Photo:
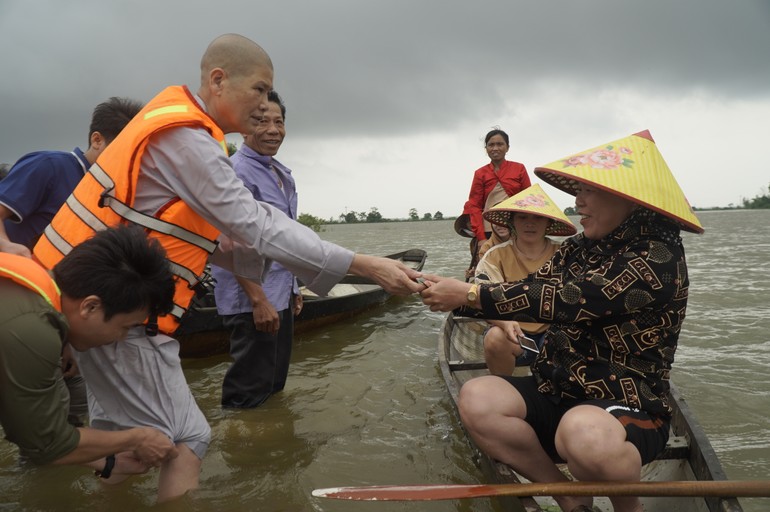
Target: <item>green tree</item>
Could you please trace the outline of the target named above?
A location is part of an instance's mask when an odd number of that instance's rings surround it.
[[[568,216],[573,215],[577,215],[577,211],[575,207],[568,207],[563,210],[564,214]]]
[[[441,211],[437,211],[433,216],[433,219],[436,220],[443,220],[443,214]]]
[[[355,211],[351,211],[340,215],[340,218],[343,222],[348,223],[357,223],[358,221],[358,215]]]
[[[382,216],[376,207],[372,207],[369,212],[366,216],[366,222],[370,222],[374,223],[376,222],[380,222],[384,221]]]
[[[297,220],[302,224],[310,228],[315,232],[319,232],[323,230],[322,226],[323,222],[321,219],[310,214],[303,213],[299,215]]]
[[[432,220],[432,216],[431,213],[427,212],[423,214],[423,220]]]
[[[743,199],[743,207],[749,209],[770,209],[770,186],[768,186],[768,194],[761,195],[755,196],[752,200]]]
[[[419,216],[416,208],[411,208],[409,211],[409,219],[413,221],[419,220]]]
[[[231,156],[236,153],[238,149],[236,145],[234,143],[230,142],[227,143],[228,156]]]

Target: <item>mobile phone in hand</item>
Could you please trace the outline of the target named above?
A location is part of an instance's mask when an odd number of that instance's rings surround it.
[[[518,341],[521,347],[526,350],[531,351],[529,352],[539,353],[539,349],[536,343],[533,339],[526,336],[519,336]]]

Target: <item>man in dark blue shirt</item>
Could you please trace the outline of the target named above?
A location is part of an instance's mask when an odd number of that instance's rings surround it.
[[[130,99],[113,97],[97,106],[93,113],[89,133],[89,147],[84,153],[79,147],[70,152],[58,151],[41,151],[28,154],[20,158],[0,184],[0,252],[8,252],[29,257],[31,248],[88,169],[96,160],[98,156],[142,107],[140,103]]]

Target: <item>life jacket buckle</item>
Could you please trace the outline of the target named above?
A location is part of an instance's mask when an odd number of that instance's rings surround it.
[[[147,323],[145,327],[145,334],[148,336],[153,337],[157,335],[159,331],[157,319],[157,315],[154,315],[149,318]]]

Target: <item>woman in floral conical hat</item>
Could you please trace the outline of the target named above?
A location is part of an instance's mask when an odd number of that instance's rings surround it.
[[[509,238],[506,242],[494,245],[484,255],[476,267],[475,280],[476,284],[517,281],[536,271],[553,256],[561,244],[547,236],[571,236],[577,232],[574,226],[539,185],[535,184],[521,192],[497,204],[484,213],[484,218],[492,224],[493,230],[501,226],[509,232]],[[538,347],[542,347],[544,335],[548,324],[536,322],[519,322],[507,320],[490,320],[491,327],[484,334],[484,354],[490,373],[498,375],[511,375],[516,365],[530,365],[534,360],[534,352],[524,350],[520,344],[522,335],[533,339]]]
[[[552,258],[540,269],[521,281],[481,286],[429,275],[427,288],[420,293],[432,310],[452,310],[459,307],[462,314],[501,320],[533,320],[550,323],[541,352],[531,367],[532,375],[524,377],[483,376],[468,381],[460,391],[459,408],[463,425],[477,444],[490,456],[507,464],[532,482],[556,482],[568,479],[553,461],[563,459],[574,479],[586,481],[639,481],[643,465],[653,461],[666,445],[670,429],[671,414],[669,377],[687,304],[689,283],[681,230],[703,233],[702,227],[649,134],[645,131],[556,161],[535,169],[537,177],[574,196],[583,232],[564,241]],[[591,511],[592,498],[579,496],[554,496],[562,511]],[[642,504],[637,497],[612,497],[614,512],[643,512]]]

